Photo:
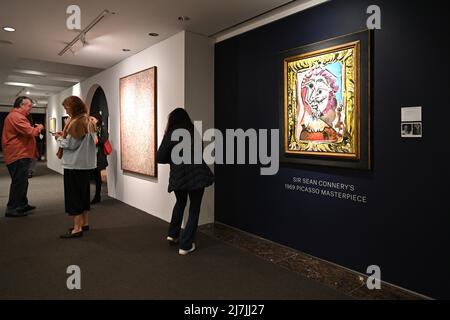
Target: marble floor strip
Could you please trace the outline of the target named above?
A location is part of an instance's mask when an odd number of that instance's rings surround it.
[[[422,296],[383,282],[381,290],[369,290],[366,285],[367,276],[326,261],[316,258],[304,253],[239,230],[220,223],[214,223],[199,227],[199,231],[231,245],[239,248],[286,269],[323,284],[356,299],[365,300],[422,300],[427,298]]]

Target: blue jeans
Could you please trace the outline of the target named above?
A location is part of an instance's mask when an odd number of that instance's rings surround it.
[[[172,217],[169,229],[168,235],[173,238],[180,238],[180,244],[180,248],[184,250],[188,250],[192,248],[192,244],[195,242],[202,199],[204,193],[204,189],[198,189],[200,190],[188,191],[175,191],[177,201],[173,209]],[[180,237],[181,230],[181,226],[188,195],[190,201],[189,214],[187,223],[185,229]]]
[[[30,165],[31,159],[20,159],[16,161],[11,164],[7,165],[8,170],[12,180],[10,188],[9,196],[9,200],[7,206],[6,213],[14,213],[18,209],[25,208],[28,204],[27,194],[28,188],[28,173]]]

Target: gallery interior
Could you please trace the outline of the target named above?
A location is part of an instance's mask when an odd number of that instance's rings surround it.
[[[425,1],[387,0],[236,0],[220,1],[198,0],[101,0],[95,1],[17,0],[0,3],[0,131],[18,96],[33,98],[32,119],[45,126],[39,146],[40,153],[35,171],[29,179],[28,199],[37,209],[26,217],[12,219],[0,214],[0,299],[284,300],[425,300],[450,298],[450,218],[447,199],[449,172],[445,152],[445,123],[450,111],[441,95],[450,86],[443,42],[447,37],[447,12]],[[215,163],[209,165],[216,179],[203,195],[195,251],[185,256],[165,240],[176,197],[168,191],[170,166],[157,163],[156,152],[164,137],[168,116],[176,107],[185,109],[193,121],[201,122],[202,133],[215,128]],[[73,223],[65,213],[63,169],[54,132],[63,131],[68,115],[61,103],[69,96],[78,96],[85,102],[91,115],[100,113],[112,147],[107,168],[102,171],[102,201],[90,208],[90,230],[79,239],[62,240],[58,236]],[[11,179],[0,148],[0,207],[7,208]],[[68,288],[69,266],[80,266],[82,288]],[[227,146],[240,138],[226,135],[231,131],[245,133],[242,158],[236,145]],[[271,165],[276,171],[263,174]],[[96,185],[91,180],[91,196]],[[204,147],[213,140],[205,138]]]

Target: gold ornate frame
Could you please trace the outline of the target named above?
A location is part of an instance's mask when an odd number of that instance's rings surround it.
[[[330,157],[359,160],[360,158],[360,41],[354,41],[345,44],[298,55],[284,59],[284,143],[285,152],[289,155],[306,155],[320,157]],[[296,117],[298,109],[297,98],[297,75],[300,71],[310,69],[318,63],[329,64],[336,62],[341,62],[343,66],[342,74],[344,87],[342,91],[345,113],[345,129],[344,136],[337,142],[319,142],[303,140],[297,140],[295,136],[297,121]]]

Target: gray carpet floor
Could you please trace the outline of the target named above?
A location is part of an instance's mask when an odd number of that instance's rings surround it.
[[[348,299],[348,297],[329,288],[221,242],[202,233],[197,234],[198,251],[188,256],[180,256],[176,247],[170,247],[165,239],[168,223],[113,199],[107,198],[91,210],[91,230],[81,239],[62,240],[58,238],[71,224],[71,219],[64,214],[63,189],[63,178],[40,164],[36,176],[30,180],[29,201],[38,208],[33,215],[18,219],[5,218],[2,211],[0,219],[0,299],[144,299],[161,300],[165,299],[188,300],[267,300]],[[8,198],[10,179],[4,163],[0,163],[0,211],[4,209]],[[69,276],[66,271],[71,264],[81,267],[81,290],[69,291],[66,286],[66,281]]]

